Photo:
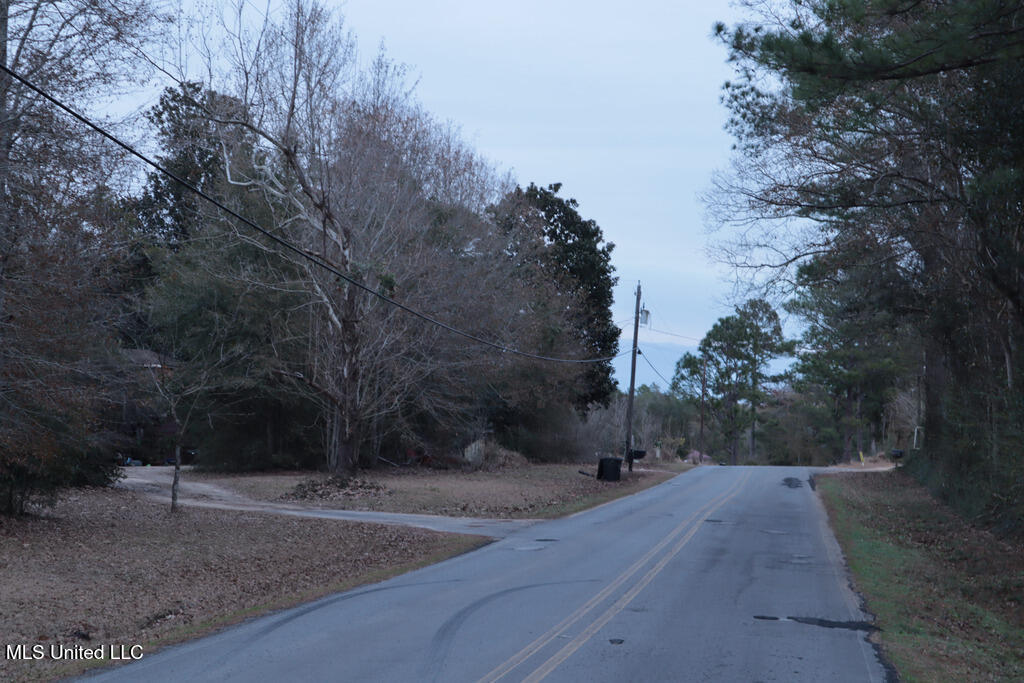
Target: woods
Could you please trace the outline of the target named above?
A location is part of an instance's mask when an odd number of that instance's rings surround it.
[[[613,389],[609,359],[617,353],[617,329],[609,322],[613,268],[598,224],[580,217],[574,200],[558,196],[559,186],[520,188],[462,141],[454,125],[436,120],[417,103],[405,69],[382,52],[364,64],[341,17],[318,3],[294,0],[278,16],[258,17],[241,4],[217,22],[219,39],[202,43],[203,77],[179,79],[144,116],[158,163],[192,187],[136,162],[10,77],[0,76],[3,150],[3,235],[0,466],[4,510],[18,513],[37,491],[82,481],[107,482],[124,456],[160,464],[187,456],[206,466],[234,469],[310,466],[348,475],[386,455],[392,461],[428,454],[443,461],[486,433],[500,438],[549,411],[577,420],[593,406],[607,404]],[[148,76],[157,35],[169,20],[138,6],[65,2],[3,3],[3,64],[84,114],[102,109],[102,96]],[[72,16],[63,28],[46,16]],[[60,80],[75,64],[81,77]]]
[[[710,202],[721,221],[739,226],[722,251],[740,271],[757,273],[772,291],[793,297],[790,309],[810,322],[805,341],[821,352],[802,358],[798,371],[833,402],[840,433],[855,423],[869,425],[870,437],[880,438],[885,418],[901,400],[919,404],[908,417],[920,443],[905,432],[888,440],[913,454],[907,465],[934,489],[966,511],[1019,530],[1024,505],[1022,443],[1021,336],[1024,323],[1021,178],[1024,149],[1019,84],[1024,66],[1020,3],[999,1],[926,3],[866,0],[857,2],[748,3],[750,22],[716,29],[737,71],[723,93],[737,145],[734,168],[718,177]]]

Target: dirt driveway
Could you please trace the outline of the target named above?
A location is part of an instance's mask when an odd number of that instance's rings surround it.
[[[183,468],[179,482],[179,505],[225,510],[268,513],[298,517],[345,520],[415,527],[444,532],[479,535],[501,538],[516,530],[537,523],[535,519],[497,519],[359,510],[332,509],[254,499],[219,484],[194,480],[190,468]],[[141,493],[155,500],[169,503],[174,468],[170,466],[125,468],[125,477],[115,486]],[[252,475],[253,479],[265,479],[265,475]]]
[[[487,472],[460,472],[419,469],[368,472],[360,478],[342,483],[324,474],[315,472],[230,475],[193,472],[190,467],[182,470],[179,486],[179,503],[186,506],[271,513],[292,516],[359,521],[417,527],[448,532],[503,537],[542,518],[558,516],[630,493],[664,480],[681,471],[678,467],[659,470],[639,468],[616,483],[601,482],[580,472],[587,467],[578,465],[530,465],[513,469]],[[169,502],[174,467],[124,467],[125,477],[116,486],[141,493],[156,500]]]

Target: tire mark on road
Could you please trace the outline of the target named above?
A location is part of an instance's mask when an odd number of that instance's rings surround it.
[[[596,578],[591,580],[561,581],[530,584],[502,590],[477,600],[457,612],[439,627],[431,643],[431,657],[421,680],[437,681],[451,650],[456,633],[471,615],[492,602],[511,594],[526,590],[550,586],[595,582]]]
[[[345,592],[319,600],[309,605],[291,610],[258,631],[252,636],[248,644],[252,644],[256,641],[296,620],[306,616],[311,613],[344,601],[379,592],[426,585],[454,583],[461,581],[461,579],[450,579],[450,580],[403,584],[392,586],[384,586],[358,591]]]

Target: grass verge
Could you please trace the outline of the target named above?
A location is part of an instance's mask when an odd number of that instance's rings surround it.
[[[1024,546],[999,540],[983,530],[972,527],[900,471],[880,473],[826,475],[817,477],[818,487],[850,567],[856,587],[866,599],[867,609],[876,615],[880,630],[876,635],[891,662],[905,681],[996,680],[1024,680]]]

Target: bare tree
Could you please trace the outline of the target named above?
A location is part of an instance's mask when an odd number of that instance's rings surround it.
[[[118,254],[114,233],[120,217],[110,186],[119,180],[112,163],[118,158],[96,138],[84,135],[42,98],[5,72],[0,72],[0,483],[6,490],[8,511],[16,511],[25,502],[18,492],[33,487],[69,483],[75,470],[89,471],[80,454],[93,439],[112,364],[102,362],[110,345],[114,306],[108,295],[112,284],[110,265]],[[0,64],[77,107],[85,109],[135,75],[137,50],[157,19],[149,3],[131,0],[98,3],[85,0],[5,0],[0,3]]]
[[[242,161],[229,138],[222,141],[228,182],[261,197],[277,233],[347,276],[346,280],[305,259],[293,260],[308,298],[307,354],[304,370],[288,374],[291,381],[308,385],[323,406],[327,465],[337,472],[350,472],[358,465],[360,444],[369,444],[371,460],[382,440],[410,434],[419,420],[463,431],[480,418],[481,390],[498,390],[511,365],[511,356],[469,341],[368,294],[367,288],[502,345],[531,347],[550,334],[560,311],[538,316],[531,303],[544,298],[508,252],[510,236],[491,221],[485,210],[510,186],[460,140],[456,130],[433,120],[415,102],[403,68],[380,54],[366,70],[358,68],[352,36],[320,4],[294,0],[280,19],[252,23],[241,8],[233,15],[226,54],[207,58],[211,68],[221,57],[232,65],[226,79],[213,83],[242,103],[234,112],[207,107],[207,116],[222,126],[242,128],[257,141]],[[572,353],[574,344],[556,339],[548,346]],[[565,371],[551,371],[547,377],[560,382]]]

